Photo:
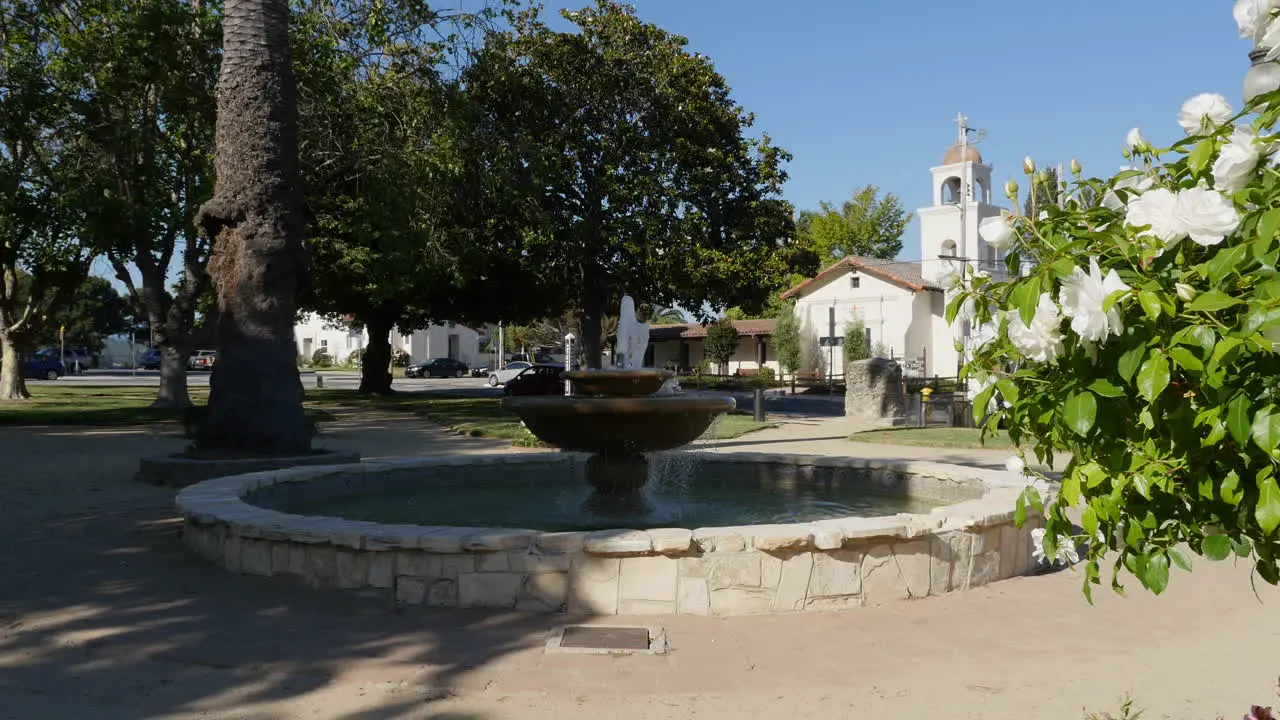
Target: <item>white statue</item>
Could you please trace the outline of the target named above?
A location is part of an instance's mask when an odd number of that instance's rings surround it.
[[[621,357],[615,362],[615,366],[621,369],[633,369],[642,367],[649,344],[649,324],[637,320],[634,301],[629,295],[624,295],[622,299],[617,334],[617,349]]]

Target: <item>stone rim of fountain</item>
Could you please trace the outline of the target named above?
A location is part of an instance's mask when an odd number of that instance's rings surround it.
[[[288,514],[254,505],[245,500],[260,489],[278,484],[334,480],[351,485],[398,473],[500,465],[564,463],[565,453],[428,458],[291,468],[208,480],[180,491],[175,502],[185,524],[184,541],[200,554],[233,571],[261,575],[302,575],[309,583],[347,588],[373,587],[391,590],[399,602],[562,611],[564,606],[523,606],[515,594],[541,570],[561,573],[562,583],[574,583],[575,574],[596,572],[600,562],[631,562],[630,558],[665,558],[669,561],[763,557],[838,556],[842,553],[862,553],[870,563],[872,546],[892,549],[909,546],[926,548],[924,596],[907,587],[907,597],[930,596],[928,563],[938,561],[933,552],[954,552],[952,536],[963,538],[968,568],[951,570],[944,594],[1029,572],[1029,531],[1040,523],[1034,511],[1023,528],[1012,527],[1014,501],[1027,485],[1027,479],[1014,473],[921,461],[895,462],[843,457],[808,457],[765,453],[693,454],[722,462],[775,462],[800,466],[857,468],[973,487],[981,495],[922,513],[872,517],[850,517],[801,523],[641,530],[541,531],[520,528],[405,525]],[[471,586],[470,596],[453,586],[452,602],[427,602],[423,583],[395,574],[401,554],[424,559],[475,558],[448,583]],[[675,605],[626,605],[616,600],[584,610],[604,614],[686,612]],[[724,615],[821,610],[871,602],[863,595],[838,605],[818,604],[739,612],[732,609],[711,613]],[[495,583],[502,587],[496,601],[475,588],[491,591]],[[1001,559],[999,545],[1016,541]],[[1047,494],[1051,486],[1035,483]],[[979,568],[978,557],[989,558]],[[989,555],[997,552],[993,567]]]

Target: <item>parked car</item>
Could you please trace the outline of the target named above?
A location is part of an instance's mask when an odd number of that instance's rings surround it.
[[[159,349],[153,348],[145,351],[139,358],[137,365],[138,368],[146,370],[159,370],[162,357]]]
[[[491,371],[488,380],[488,384],[493,387],[504,384],[513,379],[526,369],[532,367],[532,363],[522,361],[510,362],[504,369]]]
[[[189,370],[200,370],[211,371],[216,362],[217,354],[217,350],[198,350],[193,352],[189,358],[188,365]]]
[[[47,347],[39,350],[34,354],[34,358],[57,360],[61,353],[61,362],[65,371],[61,374],[75,374],[91,367],[93,363],[93,359],[87,349],[69,347],[64,350],[58,347]]]
[[[552,356],[545,353],[516,353],[509,356],[508,360],[510,365],[511,362],[524,362],[532,364],[556,364],[557,360]]]
[[[412,364],[405,368],[405,378],[460,378],[466,376],[470,370],[466,364],[458,360],[450,358],[434,358],[416,364]]]
[[[67,374],[65,365],[59,359],[56,354],[52,355],[37,355],[24,362],[24,377],[30,379],[40,379],[52,381],[56,380],[60,377]]]
[[[534,364],[525,369],[512,379],[506,382],[504,389],[504,394],[510,396],[545,395],[563,395],[565,390],[564,365],[556,363]]]

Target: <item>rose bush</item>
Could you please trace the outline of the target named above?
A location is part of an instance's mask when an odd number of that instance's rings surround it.
[[[1274,164],[1280,145],[1280,91],[1255,98],[1244,113],[1235,113],[1221,96],[1205,94],[1190,98],[1176,117],[1188,136],[1169,147],[1154,147],[1135,130],[1126,142],[1131,165],[1109,179],[1081,178],[1076,162],[1064,200],[1031,216],[1013,215],[984,223],[981,234],[998,247],[1007,247],[1008,282],[977,276],[948,304],[948,321],[963,313],[982,336],[963,372],[975,390],[974,415],[991,434],[1003,422],[1012,441],[1051,465],[1055,451],[1071,454],[1055,495],[1043,498],[1029,485],[1017,504],[1017,520],[1024,523],[1029,507],[1045,513],[1044,554],[1053,558],[1067,541],[1087,546],[1084,591],[1101,582],[1104,563],[1110,562],[1111,585],[1120,591],[1126,570],[1156,594],[1167,588],[1171,566],[1190,569],[1192,553],[1217,561],[1232,555],[1251,559],[1258,576],[1272,585],[1280,581],[1280,487],[1277,482],[1280,448],[1280,323],[1280,172]],[[1240,14],[1261,26],[1250,6]],[[1009,466],[1029,473],[1020,459]],[[1008,194],[1019,207],[1015,184]]]

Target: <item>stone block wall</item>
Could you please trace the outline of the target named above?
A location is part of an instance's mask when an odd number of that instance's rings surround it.
[[[1012,502],[1023,483],[997,477],[976,497],[924,514],[830,520],[796,524],[709,528],[565,532],[396,525],[289,515],[248,504],[242,499],[273,485],[327,479],[320,484],[368,482],[361,473],[403,474],[410,468],[467,467],[453,458],[335,468],[302,468],[212,480],[181,492],[178,503],[185,518],[184,540],[198,555],[239,574],[293,577],[313,586],[381,590],[403,605],[508,609],[588,615],[682,614],[724,616],[836,610],[960,591],[1033,571],[1030,531],[1042,523],[1034,516],[1020,529],[1012,522]],[[894,475],[912,479],[946,477],[947,466],[912,463],[893,467]],[[471,463],[548,463],[546,455],[528,460],[470,458]],[[973,469],[954,468],[955,482],[971,477]]]

